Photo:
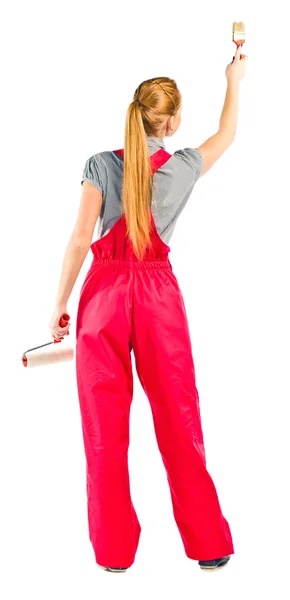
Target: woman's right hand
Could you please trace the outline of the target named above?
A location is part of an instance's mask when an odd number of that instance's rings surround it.
[[[241,53],[242,45],[237,48],[234,59],[231,63],[227,65],[226,70],[226,75],[228,83],[234,82],[239,83],[245,74],[245,67],[247,58],[247,55]]]

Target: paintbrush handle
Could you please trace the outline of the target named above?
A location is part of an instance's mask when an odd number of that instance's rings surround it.
[[[236,43],[238,49],[239,46],[243,46],[243,42],[241,43],[233,42]],[[232,64],[234,62],[235,56],[233,56]]]

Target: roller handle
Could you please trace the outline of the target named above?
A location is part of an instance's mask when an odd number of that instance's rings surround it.
[[[60,319],[59,323],[60,327],[66,327],[70,319],[70,317],[67,313],[63,313],[63,314]],[[57,340],[56,338],[54,341],[54,343],[58,343],[61,342],[61,339]]]

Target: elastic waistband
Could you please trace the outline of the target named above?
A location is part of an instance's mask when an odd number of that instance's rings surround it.
[[[158,268],[168,269],[172,270],[171,264],[168,258],[164,259],[148,260],[147,259],[139,261],[135,259],[101,258],[93,258],[93,265],[105,265],[114,267],[119,268],[135,268],[139,269]]]

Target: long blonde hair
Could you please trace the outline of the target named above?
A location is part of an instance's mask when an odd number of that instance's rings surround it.
[[[153,179],[149,154],[146,137],[150,135],[159,137],[158,133],[164,128],[167,117],[175,115],[181,104],[181,95],[174,80],[166,77],[160,77],[143,81],[135,90],[134,97],[127,110],[125,129],[122,199],[122,207],[125,214],[127,231],[127,235],[131,241],[133,250],[138,259],[142,259],[146,246],[151,244],[150,234],[151,230],[150,210],[153,191]]]

